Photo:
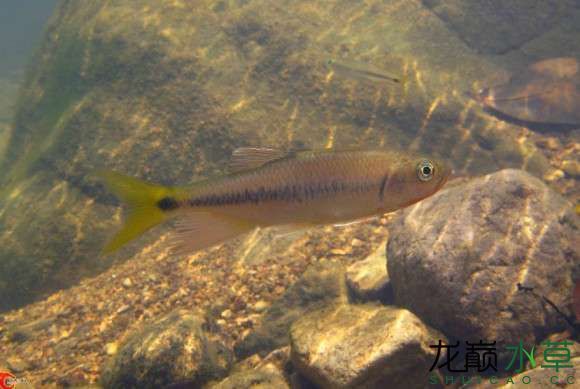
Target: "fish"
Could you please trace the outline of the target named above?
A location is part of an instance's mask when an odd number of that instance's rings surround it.
[[[554,58],[537,62],[514,74],[506,83],[495,86],[483,88],[470,96],[483,107],[486,112],[499,119],[510,123],[523,126],[539,132],[562,131],[569,131],[580,128],[580,81],[579,62],[574,58]]]
[[[325,63],[333,72],[342,77],[354,79],[361,81],[397,83],[401,83],[400,79],[389,75],[380,70],[376,69],[369,65],[348,61],[329,59]]]
[[[300,229],[321,225],[342,223],[391,212],[415,203],[437,192],[449,178],[450,168],[441,160],[399,152],[380,150],[315,150],[287,151],[270,148],[245,147],[235,150],[231,156],[231,173],[195,182],[188,186],[168,187],[150,183],[112,171],[101,171],[96,174],[113,194],[128,206],[125,224],[103,249],[104,255],[116,251],[148,230],[168,220],[173,220],[171,247],[176,253],[190,253],[216,245],[258,228],[281,226]]]

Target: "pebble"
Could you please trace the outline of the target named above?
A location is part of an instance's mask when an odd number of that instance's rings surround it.
[[[252,307],[254,311],[259,312],[263,312],[269,305],[266,301],[262,300],[261,300],[257,302],[252,306]]]
[[[129,310],[131,308],[128,305],[124,305],[120,307],[116,312],[117,314],[121,314]]]
[[[331,254],[336,255],[341,255],[339,256],[345,255],[349,252],[348,251],[344,249],[340,249],[336,248],[338,249],[331,249],[330,252]]]
[[[122,285],[126,288],[130,288],[133,284],[130,278],[125,278],[122,283]]]
[[[562,170],[558,169],[554,169],[554,170],[544,175],[544,179],[549,182],[556,181],[563,178],[565,174],[564,173]]]
[[[221,327],[224,327],[226,325],[226,321],[223,319],[218,319],[217,321],[216,319],[216,324]]]
[[[363,245],[363,241],[360,240],[356,238],[353,238],[351,242],[351,246],[354,247],[359,247]]]
[[[549,137],[547,138],[538,140],[536,143],[539,146],[545,149],[551,150],[555,150],[560,149],[561,145],[558,139],[553,137]]]
[[[241,326],[243,328],[253,328],[254,323],[253,322],[252,320],[244,317],[243,317],[235,319],[235,322],[237,326]]]
[[[227,319],[231,318],[233,314],[231,310],[230,309],[226,309],[221,313],[221,317],[225,319]]]
[[[572,177],[579,177],[580,175],[580,164],[578,161],[572,160],[566,160],[562,161],[561,167],[565,174]]]
[[[118,344],[115,342],[111,342],[113,343],[107,343],[105,347],[106,354],[109,355],[114,355],[116,354],[118,349]]]

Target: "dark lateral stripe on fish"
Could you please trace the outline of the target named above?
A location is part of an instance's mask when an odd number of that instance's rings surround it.
[[[373,184],[366,182],[349,183],[336,181],[326,184],[320,183],[316,185],[286,185],[278,188],[268,189],[261,187],[256,190],[249,190],[247,189],[242,192],[203,196],[187,200],[187,205],[193,207],[201,207],[231,205],[237,205],[247,203],[258,204],[262,202],[273,201],[284,201],[301,202],[313,199],[342,192],[359,193],[370,190],[373,186]]]

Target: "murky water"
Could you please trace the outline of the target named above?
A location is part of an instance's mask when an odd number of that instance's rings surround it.
[[[0,14],[0,387],[36,387],[268,387],[327,388],[494,387],[504,384],[574,386],[580,364],[576,286],[580,277],[578,202],[580,198],[580,3],[576,1],[280,1],[247,0],[6,2]],[[387,150],[385,154],[339,153],[344,150]]]

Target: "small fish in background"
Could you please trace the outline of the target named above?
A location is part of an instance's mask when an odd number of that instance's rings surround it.
[[[147,183],[118,173],[107,171],[99,174],[111,191],[130,207],[125,224],[104,249],[104,253],[115,251],[147,230],[170,219],[176,219],[172,245],[178,253],[187,253],[209,247],[250,231],[256,227],[289,226],[297,229],[324,224],[335,224],[384,214],[413,204],[437,192],[447,181],[451,170],[441,161],[430,158],[413,156],[404,153],[384,151],[301,151],[287,152],[268,148],[242,148],[234,151],[231,164],[233,173],[199,182],[187,187],[166,187]]]
[[[513,75],[506,83],[499,85],[482,89],[470,96],[476,101],[490,114],[501,120],[526,127],[538,131],[568,131],[580,128],[580,64],[576,58],[555,58],[536,62],[527,68]]]
[[[343,60],[328,59],[325,64],[336,74],[341,77],[353,79],[361,81],[372,82],[376,82],[398,84],[402,82],[401,79],[392,76],[380,70],[375,68],[370,65]]]

